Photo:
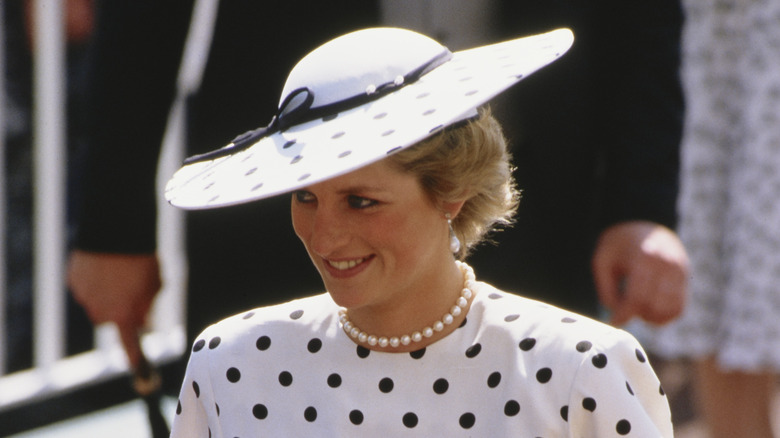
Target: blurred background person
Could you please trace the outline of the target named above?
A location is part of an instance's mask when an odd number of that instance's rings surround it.
[[[680,1],[630,2],[615,0],[599,2],[565,1],[535,2],[497,1],[495,26],[504,37],[538,32],[555,27],[571,27],[576,40],[568,56],[550,67],[549,74],[530,78],[527,87],[511,90],[498,107],[499,118],[507,128],[517,168],[515,174],[524,196],[516,224],[500,234],[501,246],[489,246],[479,251],[471,262],[481,274],[497,285],[519,287],[521,292],[585,314],[605,317],[618,326],[636,317],[661,325],[680,314],[684,303],[687,275],[687,255],[675,232],[680,143],[684,106],[679,78],[680,35],[683,19]],[[611,315],[603,315],[600,308],[606,308]]]
[[[156,208],[155,177],[157,161],[170,107],[175,94],[176,77],[194,2],[97,2],[96,32],[90,84],[91,123],[76,237],[70,259],[69,282],[78,301],[82,303],[95,323],[114,321],[127,338],[143,324],[161,281],[156,249]],[[294,1],[268,3],[246,0],[219,2],[213,37],[199,90],[187,100],[188,154],[200,153],[229,142],[237,133],[258,127],[273,112],[285,75],[299,58],[318,44],[336,35],[378,23],[377,3],[363,0],[343,0],[325,3]],[[262,211],[251,205],[187,215],[188,278],[187,297],[187,327],[189,339],[211,322],[241,310],[251,301],[256,305],[287,300],[322,288],[317,274],[300,252],[291,250],[287,242],[294,236],[288,220],[289,204],[287,197],[272,199]],[[263,294],[257,294],[257,285],[263,285]],[[277,43],[284,34],[284,48]]]
[[[777,392],[777,376],[780,371],[780,229],[780,59],[780,31],[777,26],[780,4],[772,2],[730,0],[714,3],[686,1],[687,23],[684,41],[683,73],[689,109],[683,144],[683,155],[680,234],[690,252],[692,266],[690,302],[680,320],[663,328],[640,334],[652,351],[664,358],[694,360],[693,379],[698,394],[696,406],[705,420],[712,437],[747,437],[766,438],[780,435],[772,430],[772,402]]]

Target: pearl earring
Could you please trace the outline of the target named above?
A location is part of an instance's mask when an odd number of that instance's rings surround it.
[[[447,218],[447,222],[449,227],[449,232],[450,240],[449,245],[451,253],[458,253],[461,247],[461,243],[454,231],[452,226],[452,222],[450,213],[446,213],[445,216]]]

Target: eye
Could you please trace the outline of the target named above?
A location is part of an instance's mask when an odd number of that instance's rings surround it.
[[[316,197],[310,192],[303,190],[300,190],[293,192],[293,197],[296,202],[304,204],[311,203],[316,201]]]
[[[348,195],[347,201],[350,207],[356,209],[363,209],[371,207],[378,204],[378,201],[367,198],[354,195]]]

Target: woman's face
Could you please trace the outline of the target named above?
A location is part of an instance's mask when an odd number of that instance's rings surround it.
[[[414,176],[397,170],[384,160],[336,178],[310,186],[293,193],[291,210],[294,229],[321,275],[328,291],[339,305],[352,309],[368,306],[378,311],[384,306],[396,305],[402,300],[420,298],[418,292],[433,280],[436,264],[453,258],[448,249],[448,227],[444,213],[431,202]]]

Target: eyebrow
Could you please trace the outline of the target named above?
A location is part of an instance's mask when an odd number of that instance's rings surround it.
[[[385,188],[381,187],[365,185],[356,185],[354,186],[350,186],[339,190],[336,192],[343,195],[347,194],[362,193],[382,193],[390,191]]]

